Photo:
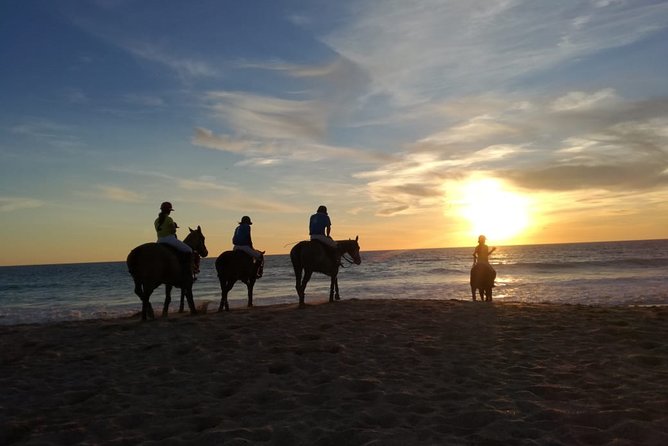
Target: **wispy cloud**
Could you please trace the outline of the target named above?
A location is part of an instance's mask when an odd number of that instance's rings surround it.
[[[360,173],[357,177],[368,180],[369,193],[379,206],[379,215],[413,213],[425,208],[442,204],[437,197],[448,197],[444,185],[449,180],[464,179],[479,172],[506,180],[525,190],[554,192],[595,190],[622,191],[648,191],[668,185],[666,170],[668,161],[668,99],[648,101],[625,101],[609,89],[596,92],[572,92],[553,99],[537,99],[518,109],[510,97],[506,102],[509,107],[488,107],[484,116],[469,116],[470,109],[463,112],[464,120],[415,142],[399,161],[386,164],[377,169]]]
[[[294,100],[263,96],[248,93],[219,91],[208,93],[206,98],[213,113],[234,129],[234,133],[269,139],[284,139],[321,140],[325,134],[327,119],[327,109],[323,104],[310,100]]]
[[[392,0],[381,2],[369,1],[355,2],[355,9],[344,26],[323,37],[323,41],[335,51],[358,65],[371,76],[376,93],[389,95],[398,103],[407,104],[455,93],[477,93],[494,85],[498,86],[531,73],[537,73],[571,60],[636,42],[668,27],[668,4],[664,2],[620,2],[590,3],[574,0],[555,2],[536,2],[528,0],[458,0],[445,2],[438,0],[407,1]]]
[[[210,63],[189,52],[177,50],[175,42],[170,45],[169,40],[148,37],[142,30],[136,30],[129,28],[120,20],[115,21],[111,20],[103,22],[77,13],[72,14],[71,20],[73,24],[88,33],[124,51],[141,60],[155,63],[167,68],[185,83],[198,78],[217,76],[219,72]]]
[[[102,185],[98,185],[97,187],[101,194],[102,198],[112,201],[116,202],[131,203],[139,203],[144,200],[144,196],[138,193],[118,186]]]
[[[114,172],[127,174],[140,177],[164,180],[172,184],[176,184],[180,188],[184,190],[190,190],[227,191],[234,191],[236,186],[221,183],[209,177],[197,178],[182,178],[161,172],[142,170],[132,168],[118,167],[111,167],[107,170]]]
[[[37,208],[41,207],[45,205],[44,201],[32,198],[24,197],[14,197],[0,196],[0,212],[10,212],[25,209]]]
[[[11,131],[16,134],[35,139],[53,146],[66,149],[78,148],[84,145],[82,140],[78,133],[78,129],[74,126],[62,124],[48,119],[31,118],[11,127]]]
[[[265,166],[276,164],[283,159],[308,162],[319,161],[325,159],[333,159],[353,163],[371,163],[386,162],[393,157],[376,151],[334,146],[299,140],[292,140],[288,139],[280,140],[235,138],[228,135],[216,135],[210,129],[196,128],[195,133],[191,141],[194,145],[212,149],[241,154],[254,161],[247,161],[242,164],[248,165]]]
[[[219,73],[209,63],[199,60],[194,59],[190,56],[182,56],[176,55],[173,51],[167,50],[155,44],[144,41],[129,41],[122,39],[120,40],[115,40],[114,43],[140,58],[149,61],[161,64],[169,68],[176,73],[181,78],[185,80],[201,77],[206,77],[215,76]]]

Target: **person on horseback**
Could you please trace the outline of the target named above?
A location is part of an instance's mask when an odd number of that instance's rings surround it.
[[[337,243],[330,237],[331,227],[331,221],[326,206],[322,205],[318,207],[318,208],[315,214],[310,217],[309,228],[310,240],[314,240],[320,242],[327,248],[326,251],[329,257],[336,263],[338,262],[337,253]]]
[[[493,253],[496,249],[496,247],[489,248],[485,243],[487,238],[483,235],[478,236],[478,244],[474,250],[473,257],[474,261],[474,265],[478,263],[483,263],[489,265],[489,255]]]
[[[178,226],[169,215],[174,210],[170,202],[163,202],[160,207],[160,213],[158,217],[154,222],[154,226],[157,234],[157,242],[168,245],[176,250],[184,276],[192,275],[192,248],[185,243],[179,240],[176,235],[176,230]]]
[[[157,242],[169,245],[173,247],[180,252],[187,253],[192,253],[192,249],[185,243],[177,239],[176,232],[178,226],[169,215],[174,210],[170,202],[162,202],[160,209],[161,211],[157,219],[155,220],[154,224],[157,234]]]
[[[251,237],[251,225],[253,224],[249,216],[243,216],[236,229],[235,229],[232,241],[233,243],[233,250],[238,251],[242,251],[249,255],[254,260],[260,259],[263,256],[264,252],[254,249]]]

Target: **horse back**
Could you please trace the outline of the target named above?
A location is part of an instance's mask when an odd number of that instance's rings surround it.
[[[240,280],[247,279],[249,274],[248,273],[252,259],[249,255],[241,251],[232,251],[225,251],[216,259],[215,266],[218,277],[222,279],[233,280]]]
[[[295,270],[305,268],[307,267],[313,271],[323,273],[328,275],[332,275],[332,266],[326,251],[327,248],[320,242],[312,240],[307,240],[300,242],[291,249],[290,256]]]
[[[167,247],[158,243],[146,243],[133,249],[129,254],[126,262],[128,270],[135,280],[148,281],[173,284],[179,280],[181,276],[180,265],[176,253],[171,250]]]

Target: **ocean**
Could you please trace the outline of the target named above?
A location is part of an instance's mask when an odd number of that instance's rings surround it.
[[[668,305],[668,240],[637,241],[511,246],[500,246],[490,259],[497,272],[494,301],[534,302],[592,305]],[[124,262],[0,267],[0,324],[4,325],[127,316],[137,313],[141,308],[140,300],[133,294],[133,283]],[[364,252],[362,244],[362,264],[348,266],[339,273],[341,299],[448,299],[470,300],[469,276],[473,247]],[[288,255],[268,255],[265,262],[264,275],[255,285],[254,302],[255,306],[298,302],[294,284],[294,275]],[[195,304],[210,300],[209,311],[216,311],[220,298],[220,290],[214,267],[216,255],[202,260],[201,272],[194,288]],[[328,300],[329,278],[315,273],[306,290],[306,303]],[[231,309],[245,307],[247,296],[245,284],[238,282],[229,295]],[[157,315],[161,312],[164,296],[164,287],[160,286],[150,298]],[[179,290],[174,290],[171,311],[177,311],[179,303]]]

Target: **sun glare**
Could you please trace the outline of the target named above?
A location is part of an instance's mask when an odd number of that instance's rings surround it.
[[[529,208],[530,200],[525,196],[507,189],[498,179],[476,179],[468,182],[461,186],[459,202],[461,216],[470,224],[470,236],[474,238],[481,234],[486,235],[490,241],[497,243],[510,241],[528,227],[530,222]]]

